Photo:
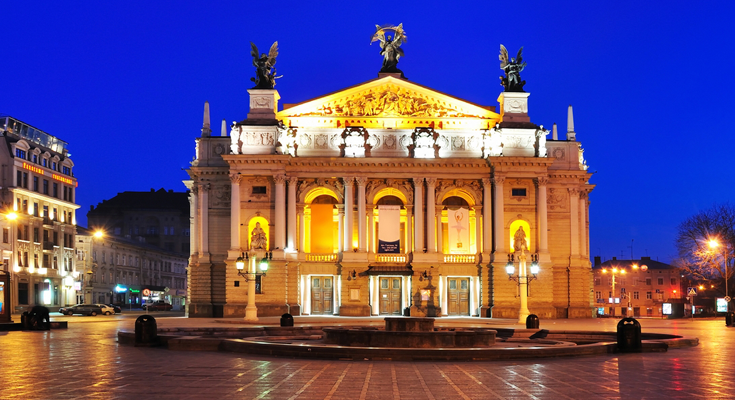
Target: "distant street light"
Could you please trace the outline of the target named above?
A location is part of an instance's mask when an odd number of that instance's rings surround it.
[[[727,243],[724,244],[723,251],[724,266],[725,272],[724,278],[725,286],[725,295],[726,293],[725,299],[727,303],[727,311],[729,314],[730,304],[730,300],[728,290],[728,276],[727,253]],[[719,246],[718,240],[710,239],[709,242],[709,247],[714,250]]]
[[[619,275],[624,275],[627,271],[623,268],[612,267],[610,272],[612,276],[612,295],[609,300],[612,305],[612,316],[615,316],[615,300],[616,296],[615,295],[616,275],[621,274]],[[608,272],[606,268],[602,268],[602,273],[605,274]],[[637,269],[637,265],[634,264],[633,267]]]

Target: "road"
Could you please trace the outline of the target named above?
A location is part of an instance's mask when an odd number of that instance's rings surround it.
[[[735,349],[735,328],[726,328],[722,319],[702,320],[672,320],[640,319],[644,331],[670,333],[699,337],[700,345],[692,348],[672,349],[665,353],[627,354],[519,361],[471,362],[427,362],[347,361],[286,359],[213,352],[179,352],[156,348],[139,348],[117,345],[117,330],[133,330],[135,318],[143,312],[123,312],[122,315],[89,317],[52,315],[52,319],[69,321],[69,329],[40,332],[7,332],[0,337],[0,399],[47,399],[85,398],[124,399],[216,399],[220,398],[327,399],[445,399],[511,398],[515,399],[682,398],[735,399],[735,373],[731,370]],[[585,329],[613,331],[618,321],[613,319],[541,321],[541,327],[548,329]],[[159,327],[188,326],[223,326],[210,319],[187,319],[179,312],[155,312]],[[467,319],[445,320],[441,323],[463,325],[518,326],[508,320]],[[338,318],[295,317],[297,324],[332,324],[343,320]]]

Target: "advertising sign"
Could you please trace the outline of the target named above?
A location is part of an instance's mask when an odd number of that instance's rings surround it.
[[[662,314],[665,315],[671,315],[672,313],[672,304],[670,303],[663,303],[662,306]]]
[[[723,298],[716,298],[716,312],[727,312],[727,301]]]
[[[389,254],[396,254],[400,253],[400,206],[394,205],[379,205],[378,208],[379,223],[378,230],[378,253]]]
[[[450,209],[447,211],[448,219],[448,244],[450,254],[468,254],[470,251],[469,216],[469,209],[465,208],[460,208],[454,210]]]

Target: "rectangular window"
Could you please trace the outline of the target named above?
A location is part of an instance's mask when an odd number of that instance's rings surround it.
[[[71,175],[71,171],[70,167],[64,166],[62,168],[62,173],[67,175]]]
[[[27,190],[28,186],[28,173],[24,172],[23,175],[23,183],[22,187],[26,188]]]
[[[24,305],[28,305],[29,303],[29,294],[28,283],[18,283],[18,303]]]
[[[663,293],[661,292],[662,293],[657,293],[657,299],[659,300],[663,300]]]
[[[47,167],[47,160],[45,157],[42,161],[42,165],[45,167]]]
[[[57,164],[58,163],[54,162],[52,164],[52,168],[55,172],[57,169]]]
[[[664,279],[660,277],[657,280],[658,285],[663,285],[664,283]]]
[[[9,243],[9,228],[3,228],[3,243]]]
[[[33,163],[38,163],[38,159],[37,155],[34,154],[33,157]]]
[[[512,196],[518,196],[525,197],[526,195],[526,188],[512,188]]]
[[[652,300],[652,292],[648,291],[647,293],[646,291],[646,299],[650,300],[651,298]]]
[[[53,197],[58,198],[58,185],[57,183],[53,183],[52,188],[53,189],[52,194]]]
[[[67,187],[62,185],[63,193],[63,198],[61,199],[66,200],[67,200]]]
[[[43,182],[43,194],[48,195],[49,193],[49,184],[48,180],[44,179]]]
[[[252,194],[267,194],[266,187],[267,186],[253,186],[252,189]]]
[[[34,243],[40,243],[39,240],[39,228],[35,227],[33,229],[33,237]]]
[[[676,280],[675,278],[671,278],[671,285],[674,286],[676,285]]]
[[[596,291],[595,293],[595,297],[596,299],[600,299],[601,297],[601,293],[600,291]]]
[[[22,171],[17,171],[16,178],[16,186],[18,187],[22,187]]]
[[[648,286],[652,285],[652,279],[650,278],[646,278],[646,285]]]
[[[597,286],[601,285],[601,278],[595,278],[594,281],[594,285]]]
[[[639,291],[638,293],[637,291],[633,293],[633,298],[635,299],[639,299]]]
[[[49,209],[47,205],[44,205],[43,208],[43,217],[48,218],[49,216]]]
[[[33,210],[33,215],[37,217],[39,216],[39,205],[38,203],[34,203]]]
[[[17,149],[16,150],[16,157],[23,159],[26,159],[26,154],[25,150]]]

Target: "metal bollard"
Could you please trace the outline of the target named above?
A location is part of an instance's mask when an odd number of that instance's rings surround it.
[[[727,312],[725,318],[726,326],[732,326],[735,321],[735,313],[733,312]]]
[[[154,317],[147,315],[142,315],[136,319],[135,326],[135,346],[152,346],[158,344],[157,329],[157,324]]]
[[[619,352],[642,352],[641,325],[636,319],[628,317],[629,318],[624,318],[617,324],[617,343]]]
[[[538,316],[534,314],[530,314],[526,319],[526,329],[539,329],[540,323],[539,317]]]
[[[286,313],[281,316],[280,322],[280,326],[283,327],[293,327],[294,325],[294,319],[292,315],[288,313]]]

